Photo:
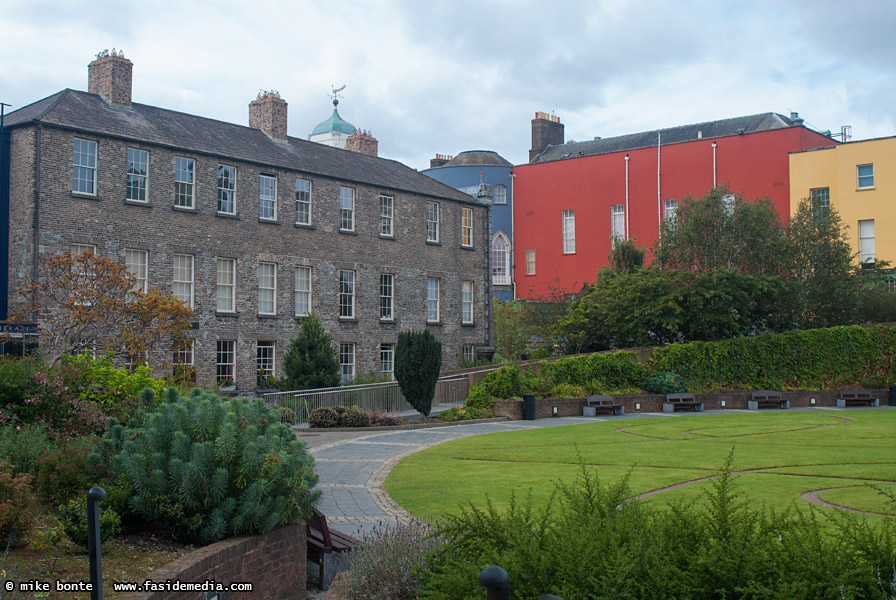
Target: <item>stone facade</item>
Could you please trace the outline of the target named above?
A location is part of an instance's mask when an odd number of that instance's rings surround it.
[[[174,294],[175,255],[192,256],[194,325],[188,336],[194,340],[193,363],[199,383],[209,384],[217,380],[218,342],[235,342],[235,392],[247,395],[256,389],[257,349],[266,342],[274,347],[275,376],[282,376],[282,357],[304,318],[296,315],[296,267],[311,267],[311,310],[321,316],[338,352],[341,344],[354,344],[354,374],[381,372],[380,345],[396,343],[399,331],[429,328],[442,343],[445,368],[460,363],[465,348],[489,345],[488,285],[488,208],[395,162],[291,138],[285,142],[251,138],[250,128],[227,125],[266,152],[264,144],[277,146],[272,152],[300,153],[309,163],[316,159],[321,166],[308,171],[267,160],[253,160],[176,145],[130,135],[126,127],[114,133],[117,110],[110,106],[110,121],[99,127],[61,127],[47,119],[12,120],[11,221],[9,256],[10,306],[24,301],[15,292],[34,277],[34,244],[38,239],[40,254],[71,251],[76,244],[94,245],[98,253],[125,262],[125,249],[147,252],[148,288]],[[96,142],[95,195],[73,192],[73,148],[77,140]],[[128,149],[144,151],[149,156],[145,203],[127,199]],[[195,169],[193,209],[175,206],[175,159],[192,159]],[[235,259],[235,311],[219,312],[217,258]],[[235,209],[229,214],[218,211],[218,172],[221,165],[235,168]],[[274,314],[260,314],[260,263],[272,263],[276,270]],[[354,317],[340,317],[340,271],[354,271]],[[310,224],[297,223],[296,180],[311,182]],[[393,318],[380,319],[380,275],[393,275]],[[275,182],[275,218],[260,217],[261,178]],[[427,323],[427,278],[439,279],[439,321]],[[342,229],[341,188],[350,188],[354,192],[353,231]],[[427,204],[439,204],[439,242],[427,242]],[[465,282],[473,282],[473,323],[462,323],[462,290]],[[473,246],[461,244],[462,209],[473,209]],[[381,201],[392,204],[392,235],[382,235]],[[89,95],[69,90],[59,94],[73,96],[53,105],[89,99]],[[216,127],[218,123],[192,116],[198,127]],[[338,168],[345,176],[321,174],[321,170]]]

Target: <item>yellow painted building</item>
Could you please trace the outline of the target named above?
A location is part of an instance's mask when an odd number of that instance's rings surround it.
[[[791,215],[795,214],[802,199],[809,198],[814,204],[822,206],[829,205],[836,208],[844,225],[848,227],[848,235],[860,262],[888,261],[891,266],[896,266],[896,136],[837,144],[829,147],[790,154],[790,199]]]

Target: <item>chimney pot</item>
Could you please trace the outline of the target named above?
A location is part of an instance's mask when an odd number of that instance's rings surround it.
[[[529,152],[529,160],[530,162],[550,145],[562,145],[564,142],[564,127],[557,116],[540,111],[535,113],[535,117],[531,122],[531,127],[532,147]]]
[[[88,92],[100,95],[108,102],[114,105],[129,106],[132,101],[132,81],[133,63],[124,57],[122,53],[104,51],[97,54],[97,58],[88,65]]]
[[[249,103],[249,126],[263,131],[273,139],[286,141],[287,137],[287,118],[288,106],[287,102],[281,99],[278,92],[272,90],[260,92],[257,98]]]

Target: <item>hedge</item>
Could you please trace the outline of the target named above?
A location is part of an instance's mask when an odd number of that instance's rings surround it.
[[[605,353],[565,358],[549,362],[545,361],[541,363],[541,374],[551,387],[561,384],[568,384],[586,386],[595,381],[601,382],[606,389],[640,388],[650,373],[647,367],[640,363],[635,353],[621,351],[613,353]]]
[[[857,386],[863,380],[872,380],[879,388],[896,380],[896,328],[849,326],[735,338],[718,342],[695,342],[669,345],[655,350],[650,361],[651,371],[672,371],[680,375],[691,391],[731,389],[832,389]]]

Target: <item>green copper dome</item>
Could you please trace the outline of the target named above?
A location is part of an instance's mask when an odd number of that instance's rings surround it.
[[[318,124],[311,133],[311,135],[323,134],[337,131],[349,134],[355,133],[357,129],[350,123],[341,118],[336,108],[335,107],[330,118]]]

